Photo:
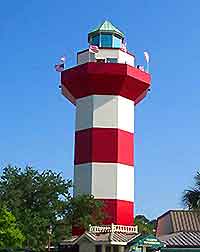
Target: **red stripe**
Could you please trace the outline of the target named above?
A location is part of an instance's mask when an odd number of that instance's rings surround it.
[[[104,205],[104,209],[106,216],[105,221],[104,219],[104,224],[109,224],[126,225],[133,225],[134,219],[134,203],[132,202],[120,200],[110,199],[101,199],[102,202],[103,200]]]
[[[134,134],[129,132],[124,131],[119,129],[109,128],[92,128],[84,130],[77,131],[75,135],[75,164],[88,163],[94,162],[115,163],[119,163],[127,165],[133,166],[133,138]]]
[[[106,218],[104,219],[103,224],[110,225],[113,223],[113,224],[122,225],[132,226],[134,223],[134,203],[132,202],[120,200],[108,199],[97,199],[100,200],[104,203],[104,210]],[[72,229],[72,234],[75,235],[80,235],[86,231],[82,228],[73,226]]]

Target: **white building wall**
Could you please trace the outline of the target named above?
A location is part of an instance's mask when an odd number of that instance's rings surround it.
[[[77,196],[79,194],[91,194],[92,190],[91,188],[92,186],[92,164],[90,163],[85,163],[83,164],[75,165],[74,172],[74,191],[73,189],[74,196]]]
[[[75,129],[76,131],[85,129],[90,128],[93,126],[93,96],[88,96],[76,100],[76,118]]]
[[[78,53],[77,58],[77,63],[78,65],[83,64],[89,62],[94,62],[98,59],[116,58],[118,59],[118,63],[122,63],[127,64],[133,66],[135,65],[135,57],[132,55],[119,49],[113,49],[115,48],[109,49],[105,49],[101,48],[103,49],[99,49],[99,52],[94,54],[94,53],[89,52],[89,50]]]
[[[119,58],[119,49],[100,49],[98,53],[95,54],[95,58],[98,59],[114,58]]]
[[[76,100],[76,131],[94,127],[101,128],[117,128],[129,132],[134,133],[134,102],[130,100],[120,96],[106,95],[93,95],[82,98]]]
[[[100,198],[101,199],[117,199],[117,180],[118,166],[117,164],[107,163],[93,163],[92,166],[92,193],[95,197],[96,199]]]
[[[129,201],[134,202],[134,168],[131,166],[124,165],[120,164],[118,164],[117,175],[117,199],[125,200]]]
[[[135,57],[134,57],[131,55],[127,53],[120,50],[119,51],[119,56],[118,63],[125,63],[131,66],[135,66]]]
[[[74,180],[75,185],[74,196],[80,193],[85,193],[92,194],[97,199],[116,199],[129,201],[134,202],[134,170],[132,166],[125,165],[117,163],[87,163],[85,164],[75,165],[75,182]]]

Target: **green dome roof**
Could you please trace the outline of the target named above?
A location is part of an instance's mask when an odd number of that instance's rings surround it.
[[[124,38],[124,34],[118,29],[109,21],[105,20],[107,21],[105,21],[99,26],[95,29],[90,32],[89,31],[88,37],[89,37],[97,33],[105,32],[106,33],[113,33],[118,35],[123,38]]]

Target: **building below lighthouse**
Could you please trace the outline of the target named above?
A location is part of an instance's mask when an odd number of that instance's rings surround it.
[[[125,42],[125,35],[108,21],[104,21],[100,26],[89,33],[88,38],[89,48],[83,51],[77,53],[77,66],[65,70],[61,72],[61,85],[62,93],[70,102],[76,106],[75,143],[74,178],[74,197],[80,194],[89,194],[93,195],[95,199],[103,202],[105,217],[103,222],[103,226],[92,226],[84,233],[78,227],[73,227],[73,239],[64,242],[66,251],[119,252],[128,251],[128,244],[135,239],[140,236],[134,224],[134,110],[135,107],[146,95],[150,87],[150,74],[140,67],[136,65],[135,56],[128,51]]]

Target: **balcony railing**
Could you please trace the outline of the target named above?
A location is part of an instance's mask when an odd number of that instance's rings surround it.
[[[112,224],[110,225],[106,225],[94,226],[90,225],[89,230],[89,232],[96,233],[114,233],[112,232],[125,233],[130,234],[134,233],[138,233],[138,226],[133,226],[117,225]]]

